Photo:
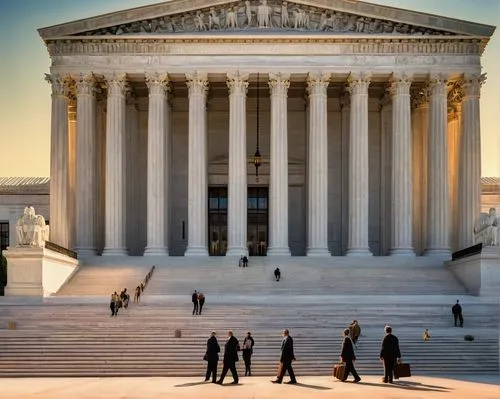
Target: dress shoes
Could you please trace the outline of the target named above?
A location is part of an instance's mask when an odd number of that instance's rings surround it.
[[[273,380],[271,382],[276,384],[280,384],[283,382],[279,380]]]
[[[286,384],[297,384],[297,381],[295,380],[291,381],[286,382]]]
[[[352,382],[356,383],[359,383],[361,380],[361,378],[357,378],[359,379],[356,379]]]

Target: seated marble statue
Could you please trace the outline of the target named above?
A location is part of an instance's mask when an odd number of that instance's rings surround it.
[[[480,216],[476,219],[474,227],[474,235],[476,243],[481,243],[485,246],[498,246],[498,227],[499,223],[495,208],[490,208],[488,213],[482,212]]]
[[[44,217],[41,215],[36,215],[35,210],[32,206],[25,207],[23,216],[18,220],[16,225],[17,241],[17,246],[25,246],[44,247],[49,237],[49,226],[46,225]]]

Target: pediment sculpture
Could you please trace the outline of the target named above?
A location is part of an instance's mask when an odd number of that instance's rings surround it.
[[[81,36],[164,34],[208,32],[231,32],[255,30],[261,32],[266,30],[271,31],[296,31],[341,33],[376,34],[420,35],[453,35],[449,32],[378,18],[357,15],[319,7],[306,5],[280,0],[248,0],[235,2],[149,19],[145,19],[85,32],[77,34]]]
[[[488,213],[482,212],[476,220],[474,226],[474,236],[476,244],[481,243],[485,246],[499,246],[498,238],[498,234],[499,218],[496,213],[496,208],[490,208]]]
[[[17,246],[44,247],[49,238],[49,226],[46,225],[44,217],[36,214],[34,207],[30,206],[25,207],[23,216],[18,220],[16,225],[17,241]]]

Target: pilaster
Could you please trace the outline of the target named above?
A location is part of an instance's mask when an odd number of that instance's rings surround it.
[[[206,75],[195,73],[186,75],[189,99],[189,114],[188,161],[188,243],[185,256],[208,256],[208,207],[208,198],[207,153],[207,128],[206,105],[208,89],[208,80]]]
[[[327,109],[327,88],[329,84],[330,74],[319,74],[309,74],[307,82],[307,88],[309,96],[309,118],[308,163],[308,215],[307,256],[331,256],[328,247],[328,164]]]
[[[371,80],[371,75],[367,73],[360,73],[358,74],[351,74],[348,81],[351,98],[349,149],[349,225],[347,256],[372,256],[371,252],[369,248],[368,233],[369,189],[368,144],[368,90]]]
[[[269,248],[267,254],[270,256],[290,256],[290,252],[288,238],[288,122],[288,113],[287,109],[288,89],[290,85],[289,76],[290,75],[279,73],[270,75],[269,83],[271,95],[271,116],[270,139],[270,175],[269,198]]]

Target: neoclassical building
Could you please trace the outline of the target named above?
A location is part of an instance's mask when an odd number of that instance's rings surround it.
[[[138,255],[151,256],[263,255],[354,256],[448,256],[450,251],[473,244],[473,226],[481,207],[479,93],[484,80],[481,70],[481,55],[495,27],[433,15],[348,0],[270,1],[175,0],[164,3],[127,10],[40,29],[52,62],[48,79],[52,86],[50,212],[51,242],[77,251],[80,256]]]

